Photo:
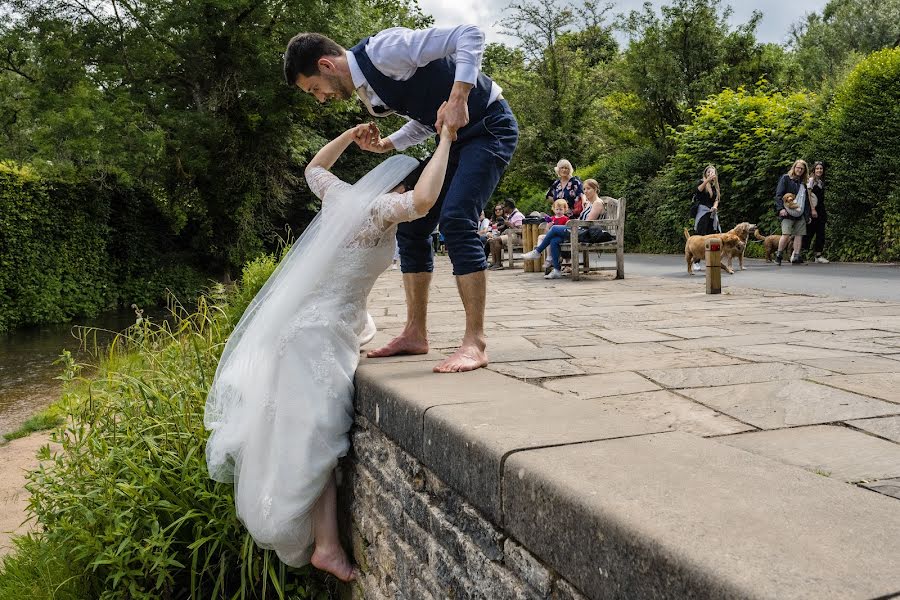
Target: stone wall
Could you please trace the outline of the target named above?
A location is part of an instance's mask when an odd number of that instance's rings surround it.
[[[364,574],[359,584],[353,587],[352,598],[361,600],[404,599],[412,600],[475,599],[496,600],[517,599],[584,600],[584,596],[489,520],[412,456],[384,435],[374,424],[359,415],[352,435],[353,453],[343,465],[342,499],[352,520],[349,524],[354,558]]]

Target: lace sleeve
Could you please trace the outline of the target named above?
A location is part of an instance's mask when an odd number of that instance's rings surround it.
[[[386,229],[391,225],[403,222],[409,222],[422,217],[426,213],[417,213],[413,200],[413,191],[409,191],[402,194],[392,193],[385,194],[379,197],[373,205],[372,210],[372,214],[381,229]]]
[[[311,191],[320,199],[324,201],[326,193],[337,191],[351,187],[348,183],[344,182],[332,173],[322,167],[314,167],[306,173],[306,179]]]

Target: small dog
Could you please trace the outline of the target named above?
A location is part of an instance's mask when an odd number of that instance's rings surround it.
[[[720,266],[730,274],[735,274],[730,265],[731,261],[735,255],[741,255],[746,245],[737,234],[730,232],[703,236],[697,235],[691,236],[685,227],[684,234],[686,240],[685,249],[685,258],[687,265],[688,274],[693,275],[693,264],[695,260],[699,260],[705,257],[705,244],[707,239],[716,238],[721,240],[722,244],[720,256]],[[748,225],[746,222],[740,225]]]
[[[775,234],[767,236],[763,236],[757,230],[754,237],[758,240],[763,241],[765,254],[765,258],[766,262],[772,262],[772,258],[778,250],[779,242],[782,236],[779,234]],[[790,236],[789,241],[785,248],[790,247],[793,243],[793,236]]]
[[[791,210],[797,210],[799,205],[797,203],[795,194],[789,193],[785,193],[782,198],[784,207]]]

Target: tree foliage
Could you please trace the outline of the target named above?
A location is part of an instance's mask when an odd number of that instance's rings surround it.
[[[187,229],[196,250],[227,270],[260,252],[273,218],[283,215],[286,206],[302,200],[300,167],[325,137],[359,119],[358,108],[347,105],[314,108],[314,101],[283,84],[280,59],[288,39],[298,31],[313,30],[332,35],[339,43],[349,44],[373,30],[396,24],[423,25],[429,21],[410,0],[334,0],[326,2],[271,0],[204,0],[189,3],[164,0],[1,0],[0,11],[9,14],[0,32],[6,50],[1,85],[7,94],[0,104],[0,149],[6,158],[30,162],[54,172],[101,180],[110,174],[135,179],[152,191],[176,231]]]

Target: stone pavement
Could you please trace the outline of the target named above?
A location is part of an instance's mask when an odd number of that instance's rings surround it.
[[[701,281],[629,277],[621,281],[593,274],[582,281],[550,280],[517,269],[489,273],[487,323],[490,370],[460,375],[431,375],[430,366],[459,343],[464,318],[447,259],[438,259],[429,308],[430,356],[362,361],[357,381],[378,390],[370,404],[356,408],[470,499],[481,510],[590,597],[607,597],[604,585],[690,594],[704,588],[712,596],[797,597],[875,597],[900,592],[900,303],[846,300],[726,287],[721,296],[704,295]],[[405,311],[401,274],[389,271],[380,278],[368,304],[380,331],[370,348],[387,340],[403,327]],[[600,539],[575,533],[589,522]],[[647,572],[671,567],[659,582]]]

